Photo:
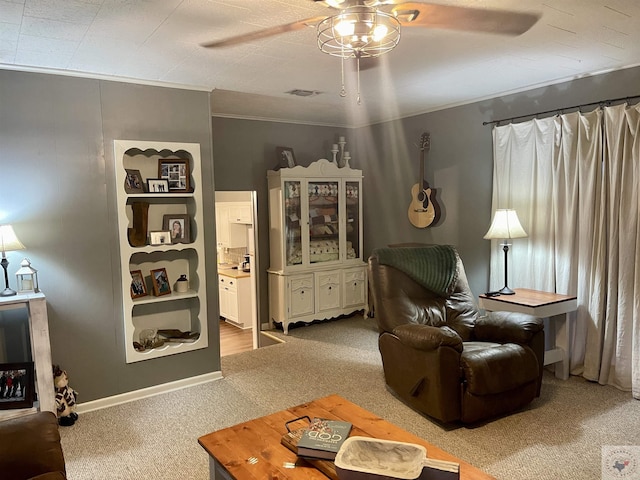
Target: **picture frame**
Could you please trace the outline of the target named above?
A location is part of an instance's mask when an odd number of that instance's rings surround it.
[[[158,159],[158,177],[168,181],[168,187],[170,192],[191,192],[190,177],[190,165],[188,159]]]
[[[163,217],[163,231],[170,231],[170,236],[172,244],[181,243],[190,243],[190,216],[187,214],[165,214]]]
[[[32,408],[34,401],[34,366],[33,362],[23,362],[19,363],[0,363],[0,410],[27,408]]]
[[[170,193],[168,181],[166,179],[156,178],[147,179],[148,191],[150,193]]]
[[[278,146],[280,147],[276,147],[276,155],[279,162],[281,168],[292,168],[296,166],[296,162],[294,152],[292,148],[288,147],[284,147]]]
[[[126,173],[125,182],[125,192],[130,194],[139,193],[144,193],[144,183],[140,171],[135,169],[125,169]]]
[[[130,272],[132,278],[130,290],[132,300],[133,299],[143,297],[148,295],[147,287],[146,286],[144,277],[141,270],[135,270]]]
[[[161,296],[171,294],[171,288],[167,274],[166,269],[164,268],[159,268],[150,270],[153,287],[153,291],[155,296]]]
[[[149,231],[149,245],[156,246],[164,245],[168,245],[172,244],[171,235],[171,231]]]

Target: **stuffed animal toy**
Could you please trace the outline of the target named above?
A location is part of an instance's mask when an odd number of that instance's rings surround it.
[[[58,419],[58,423],[62,426],[72,426],[78,418],[77,412],[75,414],[77,392],[68,386],[68,377],[66,371],[62,370],[58,365],[54,365],[53,368],[54,383],[55,389],[55,399]]]

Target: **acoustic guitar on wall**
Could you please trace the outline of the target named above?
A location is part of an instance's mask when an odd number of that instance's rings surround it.
[[[430,134],[426,132],[421,135],[419,148],[420,150],[419,176],[418,181],[411,189],[412,200],[408,210],[408,216],[412,225],[418,228],[424,228],[428,227],[436,222],[439,216],[439,207],[435,201],[435,193],[424,178],[424,168],[425,152],[428,152],[430,148]]]

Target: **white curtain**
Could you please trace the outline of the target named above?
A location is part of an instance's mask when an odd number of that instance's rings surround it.
[[[494,174],[493,209],[514,208],[529,237],[513,240],[509,255],[509,286],[536,289],[578,296],[578,308],[570,322],[569,336],[572,340],[570,373],[632,392],[635,398],[640,398],[640,265],[640,226],[639,217],[640,159],[640,106],[619,105],[584,114],[579,112],[494,128]],[[498,289],[504,285],[504,253],[495,240],[491,262],[491,289]]]

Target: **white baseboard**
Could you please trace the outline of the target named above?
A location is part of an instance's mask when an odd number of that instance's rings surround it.
[[[260,334],[265,336],[274,341],[278,343],[286,343],[285,340],[281,339],[278,337],[268,332],[261,331]]]
[[[201,375],[141,389],[95,400],[78,404],[76,411],[79,414],[110,407],[137,400],[150,397],[161,394],[218,380],[223,378],[221,371],[217,371]]]

